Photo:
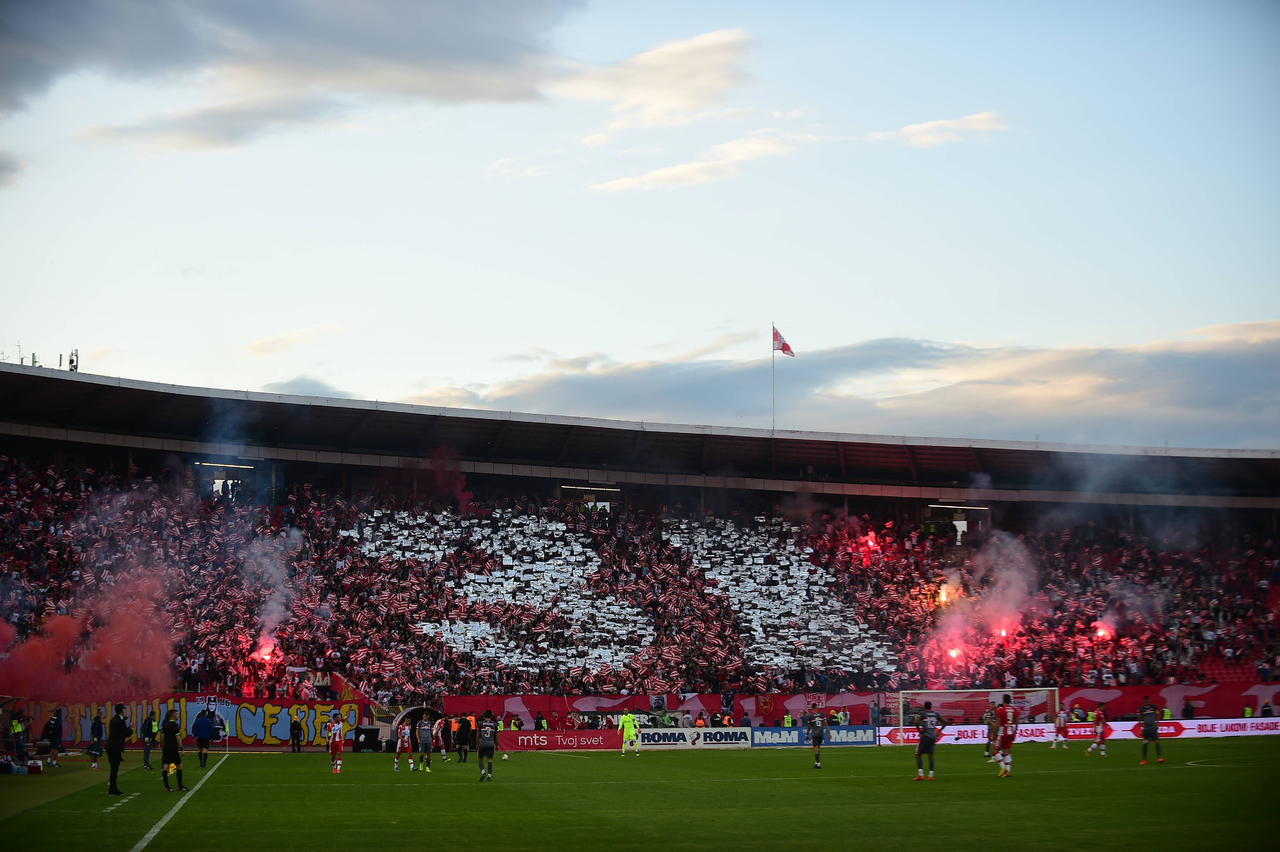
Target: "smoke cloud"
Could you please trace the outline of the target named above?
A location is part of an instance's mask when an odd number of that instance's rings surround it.
[[[442,445],[432,454],[436,492],[444,499],[458,502],[460,513],[465,516],[470,514],[473,495],[471,491],[466,490],[465,476],[460,472],[458,464],[458,454],[452,448]]]
[[[250,547],[242,567],[242,574],[247,586],[256,586],[267,593],[258,618],[259,635],[252,656],[264,662],[269,662],[277,643],[276,634],[279,627],[289,616],[288,562],[302,545],[302,535],[294,528],[285,536],[258,539]]]
[[[94,697],[116,699],[166,689],[172,682],[171,652],[172,648],[171,621],[162,604],[163,594],[160,577],[153,571],[106,586],[86,602],[84,618],[56,614],[24,642],[16,642],[17,631],[7,622],[0,619],[0,652],[8,651],[7,657],[0,659],[0,694],[40,697],[45,700],[70,701]]]
[[[970,582],[972,593],[968,596],[958,595],[959,583],[955,576],[950,577],[945,585],[948,595],[947,607],[928,643],[947,655],[954,650],[962,652],[976,634],[1013,634],[1033,605],[1032,596],[1037,585],[1039,572],[1032,554],[1014,535],[996,530],[973,558]]]

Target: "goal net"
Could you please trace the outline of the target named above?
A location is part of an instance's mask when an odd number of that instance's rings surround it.
[[[975,690],[915,690],[899,692],[896,718],[893,722],[900,729],[913,726],[916,715],[921,712],[926,701],[932,702],[932,709],[940,714],[950,726],[981,723],[983,715],[994,702],[998,707],[1006,693],[1011,696],[1013,705],[1017,710],[1019,722],[1053,722],[1058,709],[1058,689],[1054,687]]]

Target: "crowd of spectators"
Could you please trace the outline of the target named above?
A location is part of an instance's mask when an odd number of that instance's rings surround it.
[[[17,643],[37,639],[51,619],[67,615],[84,629],[63,663],[68,673],[83,666],[104,623],[102,599],[149,582],[159,653],[171,662],[168,684],[150,683],[139,659],[92,673],[120,685],[311,697],[311,672],[334,673],[383,702],[428,699],[443,693],[769,692],[1195,682],[1222,664],[1268,680],[1275,670],[1280,556],[1275,541],[1208,525],[1145,537],[1089,524],[1016,536],[1032,574],[1025,601],[1008,625],[966,621],[960,641],[938,639],[939,621],[965,601],[981,601],[997,584],[999,571],[979,570],[970,555],[988,542],[979,534],[960,550],[949,531],[896,520],[813,513],[801,518],[694,515],[677,508],[634,512],[567,501],[519,501],[459,507],[379,495],[339,496],[296,482],[277,505],[254,505],[249,495],[209,491],[180,471],[155,482],[134,470],[64,471],[0,455],[0,615]]]
[[[877,613],[876,625],[888,633],[904,654],[898,681],[903,688],[995,688],[1040,685],[1113,685],[1200,682],[1226,672],[1238,679],[1270,680],[1277,669],[1277,629],[1280,625],[1280,550],[1274,537],[1258,537],[1196,522],[1147,536],[1087,523],[1051,531],[1028,531],[1015,536],[1002,533],[1004,565],[981,565],[982,560],[938,558],[939,541],[912,530],[903,536],[868,524],[827,523],[806,539],[820,561],[841,577],[846,591]],[[994,593],[1012,570],[1025,572],[1025,595],[1011,614],[1006,608],[967,605]],[[975,614],[956,631],[939,631],[939,622],[955,607]],[[992,533],[978,533],[968,543],[977,554],[994,543]]]

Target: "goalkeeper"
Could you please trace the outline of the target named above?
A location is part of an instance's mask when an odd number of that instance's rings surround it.
[[[640,739],[637,722],[630,711],[624,711],[620,717],[618,729],[622,734],[623,743],[622,756],[626,755],[628,746],[632,746],[637,757],[639,753],[639,745]]]

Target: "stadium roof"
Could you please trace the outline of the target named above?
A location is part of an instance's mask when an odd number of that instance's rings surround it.
[[[978,439],[947,439],[653,423],[187,387],[0,363],[0,434],[230,458],[317,462],[372,467],[433,467],[430,457],[441,445],[451,448],[463,473],[538,477],[601,484],[613,483],[952,500],[1015,501],[1280,508],[1280,450],[1096,446]]]

